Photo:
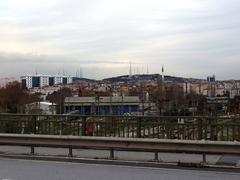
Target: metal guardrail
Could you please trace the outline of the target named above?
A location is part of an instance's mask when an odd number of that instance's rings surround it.
[[[200,139],[219,141],[240,141],[240,117],[219,117],[197,116],[189,116],[185,117],[177,116],[117,116],[85,115],[87,116],[79,115],[37,115],[15,114],[0,114],[0,133],[31,134],[63,135],[84,136],[116,137],[131,138],[149,138],[168,139],[191,140],[202,140]]]
[[[0,145],[23,146],[27,146],[31,147],[31,154],[34,154],[34,147],[42,147],[69,148],[69,152],[68,156],[73,156],[72,149],[77,148],[102,149],[110,150],[110,159],[114,159],[114,150],[137,151],[141,151],[154,152],[154,158],[157,162],[158,158],[158,152],[184,153],[191,153],[202,154],[203,158],[202,163],[206,163],[206,154],[233,154],[240,155],[240,142],[232,142],[208,141],[202,140],[198,141],[186,140],[175,140],[153,139],[131,138],[91,137],[64,136],[42,135],[27,135],[5,134],[0,134]]]

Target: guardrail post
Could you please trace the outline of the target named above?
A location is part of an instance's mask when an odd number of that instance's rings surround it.
[[[110,150],[110,159],[112,159],[113,161],[114,157],[114,149],[112,147]]]
[[[158,152],[156,150],[154,153],[154,161],[159,161],[159,159]]]
[[[72,149],[73,150],[71,146],[70,145],[69,150],[68,157],[72,157],[73,155]]]
[[[201,164],[204,165],[207,163],[206,158],[206,153],[203,153],[202,156],[202,160]]]
[[[30,154],[33,155],[35,154],[35,150],[33,145],[29,148],[31,148]]]

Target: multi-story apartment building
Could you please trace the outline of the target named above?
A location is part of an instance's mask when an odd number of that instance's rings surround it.
[[[57,75],[58,76],[44,75],[28,75],[24,76],[21,76],[20,78],[23,86],[27,87],[28,88],[41,87],[48,86],[52,86],[58,84],[67,84],[72,83],[72,77],[67,76],[63,76]]]

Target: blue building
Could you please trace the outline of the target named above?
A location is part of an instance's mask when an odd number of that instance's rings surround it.
[[[103,97],[99,96],[101,97],[67,97],[65,98],[64,107],[65,113],[69,113],[74,112],[78,114],[87,115],[93,114],[100,115],[111,115],[109,114],[116,115],[122,115],[126,113],[135,113],[139,112],[139,106],[140,102],[139,97],[135,96],[121,96],[107,97]]]

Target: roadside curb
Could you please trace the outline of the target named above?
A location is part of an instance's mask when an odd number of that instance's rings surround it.
[[[177,169],[205,171],[215,171],[240,173],[240,167],[232,166],[223,166],[206,164],[190,163],[185,163],[179,162],[173,163],[150,161],[132,161],[120,160],[115,159],[113,160],[109,159],[83,158],[77,157],[55,156],[48,156],[38,155],[16,154],[0,154],[0,158],[9,159],[15,159],[32,160],[47,161],[68,162],[74,163],[91,164],[113,165],[120,166],[144,167],[155,168],[160,168]]]

